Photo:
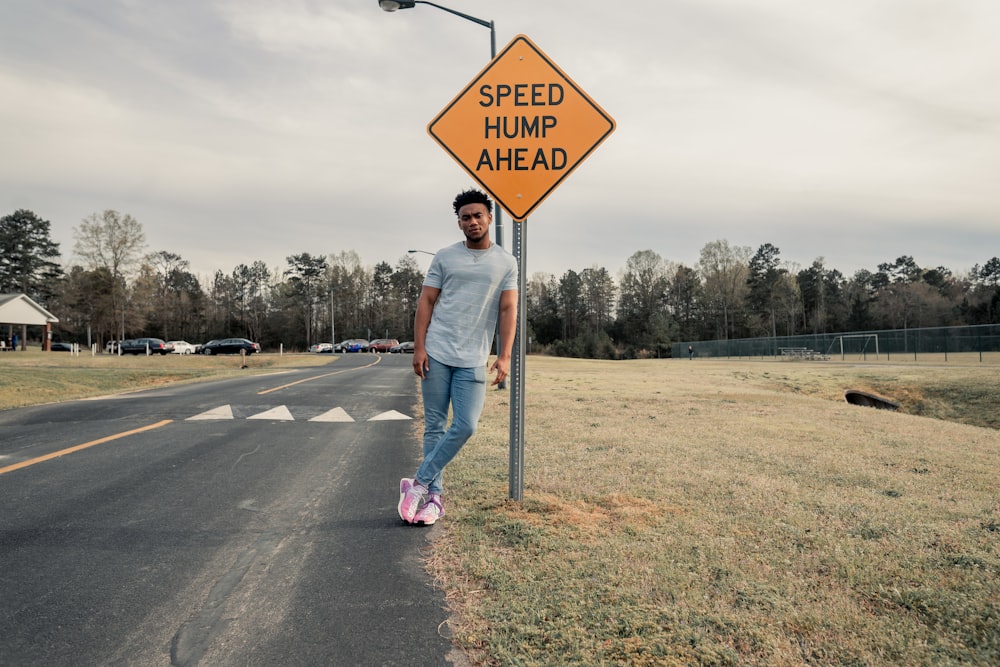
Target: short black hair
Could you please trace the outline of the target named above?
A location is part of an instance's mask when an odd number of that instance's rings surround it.
[[[453,204],[455,215],[458,216],[460,209],[464,206],[470,204],[482,204],[486,206],[488,212],[492,215],[492,202],[485,193],[476,189],[469,189],[458,194],[455,198]]]

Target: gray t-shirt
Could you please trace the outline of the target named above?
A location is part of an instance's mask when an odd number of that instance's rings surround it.
[[[500,296],[503,291],[518,289],[518,271],[516,259],[495,242],[487,250],[470,250],[461,242],[441,249],[434,256],[423,284],[441,290],[432,313],[425,341],[425,350],[433,359],[450,366],[468,368],[484,365],[488,359],[499,313]]]

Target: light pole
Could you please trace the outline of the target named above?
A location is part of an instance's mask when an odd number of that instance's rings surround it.
[[[487,21],[425,0],[379,0],[379,5],[382,10],[390,13],[402,9],[412,8],[419,4],[425,4],[462,18],[487,28],[490,30],[490,57],[492,61],[496,56],[496,40],[495,25],[492,20]],[[496,204],[496,241],[500,246],[504,246],[503,229],[503,219],[501,207]]]
[[[407,251],[407,252],[411,254],[418,253],[428,254],[429,255],[434,256],[436,253],[428,251],[416,249],[411,249]]]
[[[409,9],[418,4],[425,4],[462,18],[487,28],[490,30],[491,60],[496,58],[496,40],[495,25],[492,20],[487,21],[425,0],[379,0],[379,5],[382,10],[388,12],[394,12],[400,9]],[[502,247],[504,243],[502,210],[497,201],[495,203],[496,243]],[[502,344],[498,321],[496,335],[498,352]],[[506,379],[499,383],[497,388],[501,390],[507,389]]]

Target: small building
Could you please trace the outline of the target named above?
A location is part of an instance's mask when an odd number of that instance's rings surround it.
[[[24,294],[0,294],[0,336],[5,342],[13,339],[15,325],[20,325],[19,342],[21,349],[26,349],[27,326],[40,326],[44,327],[43,348],[46,352],[50,349],[52,324],[59,322],[58,318]]]

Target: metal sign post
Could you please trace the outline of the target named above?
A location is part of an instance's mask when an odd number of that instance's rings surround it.
[[[513,237],[513,253],[517,260],[519,268],[518,292],[518,314],[517,327],[513,345],[511,373],[512,378],[510,400],[509,455],[509,498],[516,501],[523,500],[524,482],[524,457],[525,395],[526,329],[525,305],[526,301],[525,240],[527,220],[514,224]]]

